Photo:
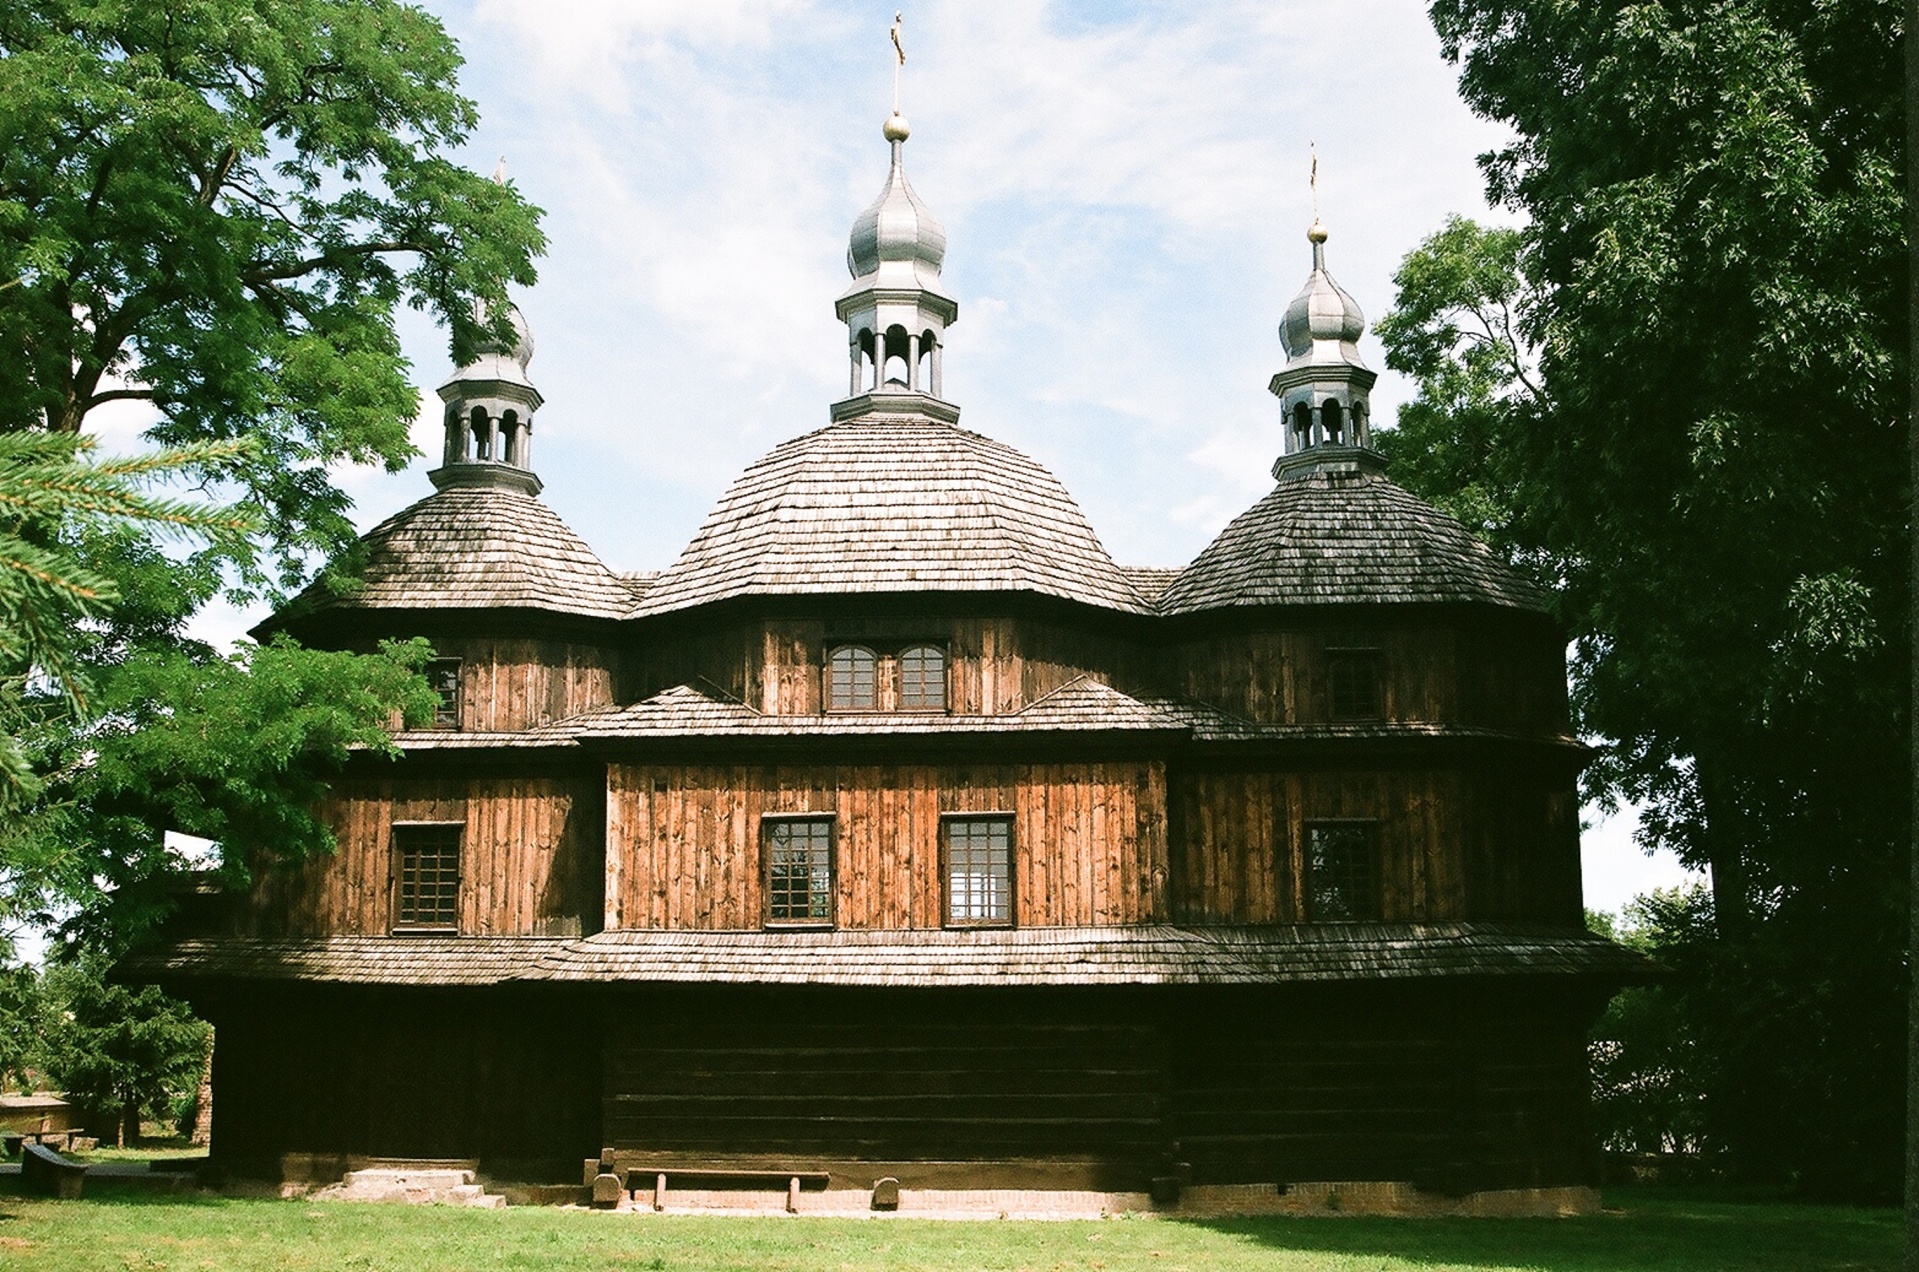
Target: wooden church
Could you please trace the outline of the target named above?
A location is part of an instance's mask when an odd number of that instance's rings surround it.
[[[675,562],[659,573],[615,574],[542,502],[530,452],[541,396],[527,376],[532,339],[489,349],[445,385],[445,453],[428,496],[367,534],[362,587],[306,597],[261,626],[322,647],[364,649],[389,636],[430,638],[441,707],[432,729],[400,733],[401,762],[362,755],[332,789],[336,855],[263,878],[210,925],[139,959],[129,969],[184,996],[216,1026],[214,1156],[231,1170],[272,1176],[363,1157],[472,1159],[502,1179],[574,1178],[606,1149],[616,1172],[805,1172],[834,1186],[1155,1189],[1377,1180],[1453,1196],[1526,1188],[1571,1197],[1596,1180],[1584,1037],[1635,959],[1583,929],[1575,778],[1586,753],[1569,729],[1563,641],[1538,592],[1452,519],[1389,481],[1371,435],[1361,310],[1326,271],[1323,227],[1311,227],[1312,271],[1281,323],[1280,448],[1272,489],[1182,570],[1116,565],[1058,479],[1022,453],[963,427],[942,391],[942,353],[959,306],[941,288],[945,233],[904,176],[906,122],[893,115],[886,186],[853,225],[843,296],[850,378],[826,425],[778,446],[739,476]]]

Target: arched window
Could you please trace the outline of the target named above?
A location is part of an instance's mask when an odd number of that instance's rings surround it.
[[[916,645],[903,650],[899,657],[900,671],[899,705],[902,710],[945,711],[947,703],[946,657],[943,649],[929,645]]]
[[[468,457],[483,460],[490,459],[489,436],[485,407],[475,406],[470,413],[470,436],[471,449]]]
[[[896,325],[887,329],[884,341],[884,365],[881,380],[883,386],[907,387],[910,377],[910,369],[908,359],[908,335],[903,327]]]
[[[826,709],[831,711],[876,709],[877,703],[877,656],[872,649],[861,646],[841,646],[831,651],[828,658],[825,691]]]
[[[517,412],[511,408],[503,412],[500,421],[502,458],[508,463],[521,464],[519,426]]]
[[[1322,405],[1322,421],[1327,441],[1336,444],[1343,441],[1344,424],[1341,406],[1337,400],[1329,400]]]
[[[1294,449],[1303,449],[1309,442],[1311,431],[1311,409],[1305,402],[1298,402],[1293,406],[1292,421],[1292,429],[1295,439]]]

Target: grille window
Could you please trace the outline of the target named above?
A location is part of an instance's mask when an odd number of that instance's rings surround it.
[[[944,822],[945,840],[946,922],[954,926],[1011,925],[1014,917],[1012,894],[1012,818],[1000,816],[951,818]]]
[[[831,651],[827,666],[826,705],[828,710],[874,710],[877,705],[877,657],[872,649],[861,646],[843,646]]]
[[[1378,921],[1381,909],[1378,876],[1377,827],[1369,821],[1308,824],[1306,828],[1306,870],[1308,919],[1315,922],[1349,922]]]
[[[833,856],[833,823],[829,818],[781,819],[762,822],[767,864],[767,922],[771,924],[830,924],[832,920]]]
[[[432,726],[437,729],[458,729],[460,725],[460,683],[461,661],[457,659],[441,659],[428,662],[426,672],[430,685],[437,697]]]
[[[1341,651],[1330,654],[1328,666],[1332,717],[1336,719],[1353,720],[1377,719],[1382,715],[1379,688],[1379,659],[1376,651]]]
[[[395,857],[396,897],[396,928],[450,930],[457,928],[461,837],[463,828],[458,824],[396,825],[392,831],[392,849]]]
[[[900,678],[899,703],[901,710],[945,710],[947,703],[946,658],[943,648],[927,645],[908,647],[899,656]]]

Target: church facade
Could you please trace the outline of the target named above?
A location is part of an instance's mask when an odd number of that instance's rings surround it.
[[[402,761],[357,756],[327,801],[339,850],[231,899],[211,924],[129,965],[187,998],[216,1025],[214,1157],[234,1171],[283,1175],[363,1158],[466,1158],[500,1178],[578,1178],[585,1158],[649,1180],[665,1171],[809,1171],[840,1187],[1180,1188],[1384,1180],[1455,1196],[1510,1189],[1576,1190],[1597,1180],[1587,1113],[1586,1029],[1636,961],[1582,927],[1576,779],[1585,751],[1569,731],[1562,638],[1537,591],[1452,519],[1390,482],[1373,447],[1360,308],[1331,278],[1316,222],[1309,280],[1285,313],[1275,486],[1182,570],[1117,566],[1057,479],[1022,453],[964,428],[942,393],[945,334],[959,307],[941,288],[945,235],[904,176],[905,120],[892,116],[886,187],[855,223],[847,263],[848,390],[823,427],[776,447],[737,478],[675,563],[655,574],[615,574],[544,504],[532,465],[531,337],[489,348],[445,385],[445,449],[432,494],[365,535],[363,585],[349,595],[310,594],[262,626],[322,647],[369,648],[384,637],[428,637],[442,706],[432,728],[399,733]]]

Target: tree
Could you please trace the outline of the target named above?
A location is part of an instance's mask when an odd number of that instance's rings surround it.
[[[119,1147],[138,1141],[142,1118],[167,1115],[175,1099],[198,1086],[210,1028],[181,1003],[169,999],[153,986],[133,988],[108,982],[104,963],[94,957],[83,957],[49,967],[41,981],[41,1061],[53,1084],[94,1119],[113,1118]]]
[[[1509,255],[1495,237],[1442,231],[1402,273],[1407,302],[1388,324],[1389,361],[1420,376],[1401,474],[1434,495],[1486,503],[1480,520],[1549,585],[1574,643],[1574,699],[1581,729],[1607,743],[1587,779],[1589,795],[1643,803],[1642,840],[1711,870],[1717,958],[1690,965],[1706,996],[1746,994],[1745,1033],[1716,1035],[1713,1131],[1740,1170],[1794,1177],[1807,1189],[1891,1194],[1898,1178],[1905,850],[1908,834],[1905,374],[1907,285],[1902,196],[1901,6],[1880,0],[1731,0],[1685,5],[1437,0],[1432,17],[1470,106],[1514,129],[1515,141],[1482,160],[1491,197],[1526,218]],[[1497,298],[1519,315],[1517,355],[1472,354],[1473,309]]]
[[[21,0],[0,16],[0,281],[0,429],[80,433],[100,405],[131,398],[150,403],[163,417],[151,435],[170,446],[247,437],[254,445],[197,464],[207,478],[237,485],[243,504],[257,513],[285,584],[300,572],[306,552],[333,553],[353,535],[328,465],[379,462],[395,470],[414,454],[406,436],[419,402],[393,328],[396,304],[430,309],[451,328],[455,355],[468,356],[482,332],[475,302],[490,306],[505,339],[505,285],[533,282],[532,256],[544,247],[535,211],[511,187],[464,170],[441,153],[465,140],[478,120],[474,105],[453,87],[461,57],[435,18],[396,0]],[[254,554],[238,552],[234,560],[251,572]]]
[[[307,810],[350,746],[384,747],[387,723],[425,702],[419,644],[366,655],[322,654],[285,643],[225,655],[185,636],[187,620],[215,596],[281,598],[354,537],[332,469],[345,463],[405,464],[419,401],[394,331],[398,304],[431,310],[448,326],[456,358],[507,332],[506,286],[532,283],[539,214],[508,184],[466,171],[445,155],[471,134],[477,113],[455,84],[460,54],[435,19],[397,0],[24,0],[0,10],[0,559],[0,924],[82,905],[81,930],[123,941],[122,921],[152,918],[156,881],[182,864],[164,848],[168,829],[220,839],[227,868],[330,848],[331,835]],[[127,399],[150,405],[160,457],[99,462],[86,453],[98,409]],[[139,484],[157,478],[211,492],[206,506],[162,499]],[[169,545],[168,526],[198,534]]]

